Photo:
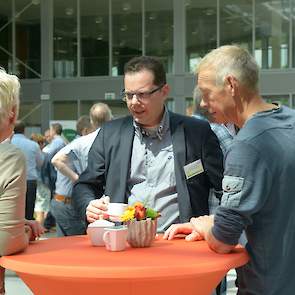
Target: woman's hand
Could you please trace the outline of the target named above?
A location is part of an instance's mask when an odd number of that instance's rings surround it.
[[[34,220],[25,220],[25,231],[28,236],[29,240],[29,241],[33,241],[40,237],[43,234],[45,230],[40,224],[40,223]]]

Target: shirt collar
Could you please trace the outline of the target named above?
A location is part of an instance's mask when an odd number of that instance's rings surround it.
[[[1,140],[0,144],[7,143],[11,143],[11,139],[14,135],[14,132],[12,132],[9,137],[8,137],[2,141]]]
[[[169,115],[168,111],[165,107],[163,116],[159,125],[153,128],[145,128],[133,120],[133,124],[135,128],[136,133],[140,136],[146,136],[152,138],[157,138],[161,141],[163,137],[169,128]]]
[[[11,138],[9,137],[5,139],[1,142],[0,143],[0,144],[9,143],[11,142]]]

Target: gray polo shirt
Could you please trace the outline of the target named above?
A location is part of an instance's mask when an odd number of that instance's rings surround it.
[[[162,120],[157,128],[149,129],[144,129],[134,121],[135,133],[133,144],[130,171],[127,187],[128,188],[127,195],[129,204],[140,201],[160,212],[161,216],[158,221],[158,232],[162,232],[173,223],[179,223],[179,210],[177,197],[175,173],[174,168],[174,159],[173,148],[169,124],[169,113],[165,110]]]

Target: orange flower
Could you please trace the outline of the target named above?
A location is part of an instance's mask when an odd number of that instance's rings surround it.
[[[147,218],[155,219],[156,218],[160,216],[160,214],[156,211],[151,208],[147,207],[146,208],[142,202],[136,202],[132,205],[134,206],[128,206],[124,213],[121,216],[121,220],[122,222],[126,222],[132,220],[143,220]]]

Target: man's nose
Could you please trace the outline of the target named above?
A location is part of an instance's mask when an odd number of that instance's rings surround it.
[[[203,108],[207,108],[207,104],[205,103],[203,99],[201,99],[200,103],[200,107]]]
[[[136,93],[133,93],[132,96],[131,103],[134,104],[139,103],[139,101],[138,97]]]

